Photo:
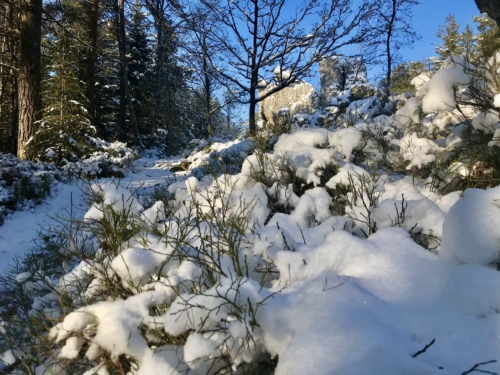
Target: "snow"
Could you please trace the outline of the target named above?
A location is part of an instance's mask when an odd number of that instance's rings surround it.
[[[500,122],[500,118],[498,112],[493,111],[491,112],[483,112],[477,115],[472,121],[472,126],[476,129],[480,130],[486,133],[495,133],[495,126]]]
[[[275,266],[276,277],[263,287],[260,274],[252,271],[248,276],[238,277],[234,265],[226,255],[220,257],[220,267],[231,277],[221,277],[217,283],[201,292],[184,286],[206,277],[197,257],[163,263],[174,249],[153,234],[158,228],[175,226],[165,214],[165,204],[159,201],[146,210],[130,192],[144,183],[150,188],[172,174],[157,161],[142,159],[136,163],[137,170],[117,186],[104,180],[97,191],[103,196],[100,205],[95,204],[79,217],[97,221],[109,209],[132,212],[144,232],[108,263],[108,271],[118,274],[123,286],[136,294],[125,299],[107,300],[84,306],[64,317],[49,333],[52,338],[63,345],[57,356],[68,359],[77,358],[82,350],[93,363],[95,373],[108,374],[104,361],[100,364],[96,353],[104,349],[114,357],[125,354],[136,359],[137,374],[183,373],[188,370],[202,374],[221,365],[215,361],[221,350],[231,358],[233,370],[240,364],[258,360],[266,353],[279,357],[275,374],[420,374],[456,374],[467,370],[480,361],[495,359],[498,351],[500,296],[500,274],[483,266],[498,260],[500,237],[496,235],[500,217],[496,200],[500,198],[500,188],[485,190],[467,190],[463,199],[458,192],[441,197],[413,184],[410,178],[390,179],[381,175],[376,182],[366,170],[348,161],[351,153],[361,142],[359,129],[349,128],[337,130],[309,129],[281,136],[270,158],[279,158],[278,151],[289,156],[296,165],[312,174],[319,161],[336,163],[340,172],[326,184],[330,189],[367,179],[378,192],[380,201],[370,210],[379,230],[365,239],[353,235],[353,219],[332,216],[330,211],[331,197],[323,187],[316,186],[298,197],[285,187],[275,186],[275,197],[289,195],[291,214],[275,213],[269,220],[268,192],[274,190],[251,180],[252,168],[258,168],[256,155],[248,157],[240,175],[198,180],[194,175],[170,185],[176,201],[185,203],[176,220],[189,215],[190,202],[199,204],[205,214],[209,202],[230,216],[247,211],[250,221],[245,243],[239,251],[251,271],[264,261]],[[141,325],[165,330],[170,335],[188,335],[184,347],[151,348],[139,329]],[[411,164],[426,163],[436,146],[412,135]],[[416,227],[420,233],[444,238],[438,256],[415,243],[409,235]],[[83,262],[58,282],[69,291],[72,281],[93,275],[92,267]],[[84,293],[89,296],[101,284],[92,282]],[[168,306],[163,313],[151,315],[153,306]],[[432,340],[436,340],[423,355],[412,357]],[[490,371],[500,371],[498,364],[492,363],[481,368]],[[29,275],[18,274],[16,281],[27,284]],[[21,213],[15,213],[5,224],[13,223]],[[404,217],[397,218],[398,209],[404,207]],[[207,223],[201,226],[202,233],[209,233]],[[332,149],[315,148],[319,143]],[[301,157],[299,149],[312,158]],[[457,259],[470,265],[456,265]],[[77,188],[73,185],[63,185],[68,189]]]
[[[378,229],[392,227],[397,222],[401,222],[400,226],[408,232],[412,231],[421,230],[424,235],[433,235],[441,238],[443,223],[445,219],[445,215],[437,204],[428,199],[413,200],[391,199],[385,199],[376,207],[372,211],[372,216],[376,223]],[[398,214],[402,216],[398,218]]]
[[[462,268],[445,264],[412,242],[400,228],[384,229],[366,240],[356,239],[346,232],[334,231],[327,236],[324,245],[306,251],[278,253],[277,265],[283,278],[282,283],[291,281],[291,285],[271,300],[261,319],[261,327],[268,333],[265,338],[266,346],[271,353],[280,355],[276,374],[345,374],[455,374],[467,370],[481,359],[496,358],[498,351],[498,315],[491,309],[500,302],[497,296],[500,278],[497,273],[478,267]],[[416,358],[411,357],[429,343],[433,338],[436,342],[426,353]],[[490,364],[485,370],[498,371],[498,364]],[[474,288],[484,285],[483,293],[474,294]]]
[[[442,209],[451,209],[449,216],[431,199],[434,195],[412,185],[410,181],[402,179],[380,183],[380,202],[371,211],[379,226],[379,231],[365,240],[352,235],[352,220],[332,216],[328,208],[332,200],[324,188],[316,187],[293,201],[294,210],[288,215],[277,212],[265,226],[263,221],[269,214],[264,186],[258,183],[229,192],[220,196],[233,211],[240,201],[255,201],[251,227],[262,228],[248,237],[251,252],[244,252],[250,267],[260,256],[275,265],[278,275],[269,287],[263,287],[255,280],[245,277],[221,278],[217,284],[201,293],[190,291],[179,293],[172,288],[181,280],[195,280],[203,276],[197,262],[188,261],[173,263],[160,279],[156,276],[166,250],[151,235],[144,246],[127,248],[109,264],[126,285],[147,289],[125,300],[105,301],[83,307],[68,316],[51,330],[51,335],[56,341],[65,343],[59,356],[74,359],[82,343],[73,332],[80,332],[90,338],[92,346],[87,352],[87,357],[94,358],[97,346],[107,350],[114,356],[126,354],[137,358],[140,374],[157,374],[166,370],[179,374],[179,365],[202,374],[213,366],[220,350],[228,351],[235,369],[241,363],[254,361],[266,352],[279,357],[276,374],[302,374],[312,371],[316,374],[371,374],[375,373],[414,374],[453,374],[465,371],[479,361],[495,358],[498,349],[499,317],[493,311],[500,308],[500,274],[478,265],[458,266],[447,262],[415,243],[408,233],[417,227],[423,234],[447,237],[446,222],[466,215],[453,215],[455,209],[470,212],[470,207],[459,207],[474,195],[467,191],[461,200],[457,194],[441,198]],[[137,328],[141,321],[175,336],[187,333],[187,340],[182,350],[181,356],[163,356],[149,348]],[[209,183],[191,177],[176,184],[176,190],[184,185],[188,193],[175,198],[202,203],[215,193],[213,182]],[[285,151],[300,139],[303,146],[325,142],[331,133],[311,131],[291,141],[290,137],[282,136],[280,147]],[[334,183],[344,183],[350,172],[360,172],[356,178],[368,172],[348,162],[340,160],[340,172]],[[395,229],[392,216],[396,207],[405,205],[405,216]],[[150,316],[150,306],[169,304],[166,313]],[[480,193],[487,196],[492,207],[499,192],[499,188]],[[254,310],[259,326],[252,328],[247,312]],[[423,355],[411,357],[433,340],[436,341]],[[223,268],[235,275],[231,264],[221,258]],[[237,306],[244,314],[236,320],[231,306]],[[143,216],[155,217],[161,205],[156,206]],[[491,371],[499,370],[496,363],[483,367]],[[127,211],[127,206],[122,204],[115,209]],[[244,168],[238,179],[247,176]],[[499,223],[491,222],[489,228],[497,227]],[[491,229],[490,236],[500,243]],[[116,196],[116,190],[105,191]],[[163,281],[150,283],[151,278]],[[254,156],[246,160],[251,165]],[[86,331],[91,327],[95,334]]]
[[[135,229],[114,255],[101,247],[95,259],[83,259],[74,267],[57,275],[21,272],[13,277],[28,292],[40,292],[48,284],[52,289],[34,299],[30,314],[43,311],[55,320],[49,334],[55,345],[53,353],[37,371],[59,370],[57,359],[89,362],[88,374],[110,375],[110,359],[127,358],[132,361],[131,375],[233,373],[244,372],[239,366],[276,358],[275,375],[463,374],[480,362],[481,372],[500,373],[500,274],[497,270],[500,259],[500,187],[460,190],[473,169],[455,154],[466,134],[490,134],[500,135],[500,119],[497,111],[479,112],[472,107],[462,109],[470,121],[458,123],[454,96],[463,94],[469,79],[460,58],[448,58],[433,76],[421,75],[412,81],[417,93],[400,98],[402,106],[395,114],[372,118],[377,101],[374,97],[351,103],[349,108],[364,120],[349,128],[340,124],[327,128],[306,126],[276,138],[273,150],[255,150],[250,139],[225,142],[215,139],[200,141],[185,161],[191,163],[188,169],[175,175],[168,169],[181,161],[181,156],[166,160],[143,158],[121,180],[101,179],[85,186],[58,183],[55,194],[33,210],[10,214],[0,231],[0,271],[5,271],[9,260],[31,251],[38,226],[53,223],[44,213],[54,216],[65,208],[90,225],[116,213],[129,215],[128,230]],[[47,301],[57,304],[60,291],[77,302],[74,311],[43,310]],[[224,160],[239,167],[229,173],[202,174],[206,164]],[[5,365],[15,362],[21,353],[7,349],[0,357]],[[152,192],[156,186],[166,187],[168,199],[154,201]],[[372,163],[372,157],[397,160],[389,166]],[[87,206],[84,193],[94,193],[100,198]],[[120,293],[106,294],[106,283],[114,283]],[[284,179],[287,171],[295,173],[297,180]],[[149,194],[150,202],[140,198],[136,193]],[[0,322],[3,335],[8,322]],[[98,243],[98,238],[88,238],[89,243]],[[341,204],[341,216],[334,216]]]
[[[494,98],[494,104],[493,102],[494,107],[500,108],[500,94],[496,94]]]
[[[500,187],[487,190],[469,189],[464,192],[464,197],[451,207],[443,226],[443,239],[441,245],[440,256],[445,260],[460,263],[486,265],[497,264],[500,260],[500,235],[498,229],[500,222]]]
[[[395,118],[399,126],[404,129],[407,125],[411,125],[411,123],[418,123],[420,119],[421,103],[415,98],[411,98],[406,101],[404,106],[397,111],[395,115]]]
[[[456,105],[454,89],[458,87],[458,90],[469,83],[470,79],[464,71],[464,62],[459,56],[450,56],[445,61],[441,69],[435,73],[422,89],[426,91],[422,101],[422,109],[424,113],[430,113],[438,111],[444,111],[453,110]]]
[[[434,142],[426,138],[419,138],[416,133],[407,134],[401,139],[395,139],[390,142],[400,147],[404,160],[411,161],[405,169],[410,170],[414,167],[420,168],[432,162],[436,159],[435,153],[439,153],[439,146]]]
[[[57,183],[53,196],[46,199],[43,203],[28,211],[18,211],[11,214],[0,228],[0,273],[7,271],[10,261],[15,257],[21,257],[25,254],[37,248],[35,241],[39,238],[39,229],[51,225],[57,227],[58,223],[51,219],[59,215],[63,218],[68,218],[71,212],[78,219],[82,218],[87,211],[86,200],[84,192],[88,189],[88,185],[77,182],[65,184]],[[130,172],[120,183],[122,187],[150,189],[166,180],[172,173],[165,167],[158,167],[161,161],[142,158],[135,162],[135,172]],[[121,195],[117,198],[121,200]]]

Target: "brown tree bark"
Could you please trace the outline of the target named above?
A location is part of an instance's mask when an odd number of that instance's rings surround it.
[[[40,58],[42,0],[25,0],[21,1],[20,12],[20,49],[19,58],[20,60],[18,82],[18,110],[19,108],[18,123],[19,128],[18,135],[18,148],[17,152],[18,156],[21,160],[25,160],[30,156],[26,154],[26,144],[31,137],[35,134],[41,106],[41,81]]]
[[[119,122],[121,134],[121,140],[125,142],[127,137],[126,110],[126,85],[127,81],[126,62],[126,40],[125,27],[124,4],[124,0],[120,0],[119,7],[118,35],[120,66],[119,76],[120,80],[120,101]]]
[[[99,0],[92,0],[90,18],[90,48],[88,57],[87,74],[87,98],[89,101],[88,107],[90,116],[93,123],[95,125],[96,108],[95,99],[96,70],[96,65],[98,29],[98,20],[99,4]]]
[[[489,17],[496,21],[497,24],[500,28],[500,1],[498,0],[475,0],[475,2],[481,13],[487,13]]]
[[[9,133],[9,138],[10,152],[14,154],[17,151],[18,145],[18,88],[17,90],[18,84],[17,77],[13,75],[12,78],[11,104],[11,117]]]

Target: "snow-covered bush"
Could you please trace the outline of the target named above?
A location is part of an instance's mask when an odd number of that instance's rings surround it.
[[[67,223],[65,233],[44,235],[45,250],[32,256],[31,267],[18,269],[9,289],[26,299],[10,299],[9,309],[0,310],[2,357],[37,372],[65,370],[73,374],[110,373],[155,374],[304,374],[313,367],[316,374],[347,373],[370,374],[398,373],[459,374],[479,363],[496,359],[498,315],[491,312],[500,309],[498,273],[480,266],[455,267],[442,261],[465,225],[454,212],[477,204],[455,193],[441,197],[403,165],[397,174],[357,163],[357,151],[366,155],[375,148],[363,141],[363,132],[375,124],[365,126],[333,129],[302,129],[280,137],[271,153],[262,146],[244,160],[240,173],[177,177],[157,199],[138,199],[127,187],[109,183],[93,185],[88,189],[92,203],[83,220]],[[491,233],[479,252],[490,252],[496,239],[491,229],[491,224],[480,223],[482,236]],[[482,198],[497,219],[493,189]],[[396,133],[381,133],[390,148]],[[492,362],[480,366],[488,371],[498,371],[498,365]],[[331,216],[340,207],[345,216]],[[478,204],[476,219],[485,208]],[[426,354],[419,353],[434,339]]]
[[[138,157],[135,151],[127,147],[125,143],[119,142],[115,142],[109,143],[96,138],[91,139],[97,150],[90,154],[86,157],[76,161],[71,162],[66,160],[62,168],[66,172],[72,176],[91,179],[105,177],[117,177],[119,178],[124,176],[124,170],[131,167],[133,161]]]
[[[13,211],[30,209],[41,202],[50,194],[58,180],[64,179],[63,174],[51,163],[39,164],[27,161],[21,161],[12,155],[8,154],[0,154],[0,226],[7,214]]]

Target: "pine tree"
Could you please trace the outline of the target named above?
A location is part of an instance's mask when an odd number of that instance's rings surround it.
[[[425,65],[421,60],[416,62],[406,62],[399,65],[394,68],[391,79],[392,84],[390,90],[392,93],[397,94],[413,91],[415,86],[411,85],[411,80],[419,75],[425,71]]]
[[[443,60],[452,55],[462,55],[465,51],[465,42],[464,35],[460,31],[460,25],[457,21],[454,15],[451,14],[447,16],[445,25],[440,27],[436,35],[443,41],[443,44],[436,47],[436,51],[440,56]]]
[[[474,59],[483,58],[487,59],[493,56],[496,52],[500,51],[500,30],[495,21],[490,18],[486,16],[478,16],[473,18],[477,25],[479,33],[477,39],[477,45],[475,51]]]
[[[131,19],[127,27],[127,32],[128,52],[127,56],[128,66],[128,76],[130,87],[131,96],[134,103],[135,112],[141,133],[150,134],[153,132],[153,119],[152,114],[154,106],[154,97],[151,89],[154,85],[154,77],[152,69],[153,65],[152,57],[153,53],[152,48],[152,42],[148,34],[148,30],[150,26],[139,0],[137,0],[131,10],[132,12]]]
[[[100,13],[99,25],[99,37],[97,41],[96,77],[95,96],[95,104],[96,108],[95,121],[95,125],[98,136],[106,140],[116,140],[119,134],[118,120],[119,108],[119,79],[118,75],[119,65],[119,58],[113,12],[113,4],[109,1],[101,1],[102,9]]]
[[[59,29],[46,41],[48,49],[51,53],[50,62],[45,68],[45,78],[42,83],[42,89],[43,107],[40,125],[27,146],[28,154],[37,159],[45,161],[52,161],[58,164],[68,161],[74,161],[89,154],[94,148],[90,137],[96,132],[90,124],[90,117],[86,109],[87,99],[84,94],[86,86],[84,82],[80,80],[80,76],[82,68],[79,59],[82,47],[70,34],[70,22],[65,22],[65,14],[70,15],[75,3],[70,1],[61,2],[62,14],[60,22],[65,28]],[[74,18],[70,16],[71,24],[74,22]]]

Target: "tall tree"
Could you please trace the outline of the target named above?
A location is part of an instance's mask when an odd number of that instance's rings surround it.
[[[127,35],[128,51],[127,56],[129,85],[136,116],[141,132],[152,134],[152,128],[154,97],[152,92],[154,87],[154,79],[153,49],[152,51],[153,42],[149,36],[150,30],[150,23],[139,0],[136,0],[131,7],[131,14],[130,21],[127,25]]]
[[[90,124],[89,114],[86,109],[87,99],[85,95],[85,85],[79,77],[81,68],[79,63],[81,46],[77,41],[70,36],[69,31],[73,34],[77,32],[78,28],[75,21],[75,6],[81,5],[71,0],[62,0],[59,4],[61,9],[58,21],[62,28],[57,28],[47,41],[43,43],[44,50],[50,50],[50,60],[44,68],[45,73],[42,80],[42,101],[41,120],[37,130],[26,147],[29,155],[39,160],[54,162],[60,164],[69,161],[76,161],[80,158],[87,156],[95,149],[90,137],[94,135],[95,130]]]
[[[401,63],[401,59],[400,50],[409,47],[419,38],[413,27],[413,18],[412,9],[421,2],[418,0],[382,0],[377,4],[375,15],[372,19],[372,23],[371,32],[373,36],[367,44],[367,51],[368,59],[375,63],[381,63],[385,66],[383,86],[386,92],[386,96],[390,95],[392,73],[395,66]]]
[[[127,141],[128,136],[127,115],[127,107],[129,110],[129,116],[134,138],[135,145],[139,146],[143,146],[141,141],[131,95],[128,79],[127,48],[127,41],[125,29],[126,20],[125,15],[125,0],[116,0],[120,2],[116,4],[117,11],[116,13],[117,35],[119,51],[119,66],[120,88],[120,108],[119,121],[122,141]]]
[[[30,156],[25,153],[26,144],[35,133],[40,114],[41,104],[41,66],[40,62],[41,54],[41,32],[42,10],[42,0],[22,0],[20,4],[20,25],[19,32],[20,40],[18,86],[18,96],[19,116],[18,125],[19,129],[18,138],[18,156],[21,160],[25,160]]]
[[[8,152],[17,154],[18,120],[17,102],[18,98],[17,90],[18,76],[18,56],[19,42],[17,30],[18,30],[18,10],[16,2],[3,2],[0,6],[0,152]]]
[[[201,103],[206,125],[199,131],[209,137],[211,137],[213,132],[213,122],[212,118],[214,113],[227,103],[216,103],[215,99],[217,90],[221,87],[220,83],[217,79],[216,73],[213,68],[209,60],[208,56],[215,53],[214,46],[209,37],[209,30],[218,26],[215,20],[211,18],[209,13],[204,12],[203,8],[199,7],[192,12],[191,17],[187,25],[188,33],[183,45],[184,50],[186,50],[188,55],[187,64],[193,72],[192,78],[196,81],[193,92]],[[234,98],[227,98],[231,101]]]
[[[215,56],[210,54],[206,55],[212,67],[218,75],[237,87],[241,95],[240,102],[249,105],[249,125],[250,135],[256,132],[256,105],[261,101],[296,82],[308,74],[312,66],[328,55],[342,47],[364,41],[365,30],[361,27],[370,15],[372,10],[369,1],[360,1],[356,8],[351,0],[306,0],[302,2],[283,0],[201,0],[206,12],[210,12],[218,26],[206,31],[211,41],[218,46],[219,53]],[[274,87],[259,97],[257,90],[262,79],[269,82],[273,79],[275,67],[279,77]]]
[[[125,0],[117,0],[118,3],[117,22],[118,27],[117,34],[119,53],[119,68],[120,90],[120,107],[119,114],[120,136],[122,141],[127,141],[127,131],[128,133],[127,125],[126,98],[127,71],[126,66],[126,44],[125,21]]]
[[[179,44],[177,32],[179,28],[172,22],[170,13],[176,5],[175,1],[157,0],[146,0],[147,7],[153,17],[156,34],[156,42],[154,54],[155,76],[155,97],[153,129],[164,129],[167,133],[167,149],[169,153],[176,152],[186,139],[185,134],[189,131],[188,126],[189,121],[186,114],[190,99],[190,95],[187,91],[186,84],[186,69],[179,62],[178,50]]]
[[[480,11],[480,12],[489,14],[487,15],[496,22],[498,27],[500,28],[500,3],[496,0],[475,0],[475,2]]]
[[[98,32],[99,10],[99,0],[91,0],[89,33],[90,45],[88,54],[87,71],[87,87],[88,111],[92,121],[95,126],[96,116],[96,100],[95,96],[96,76],[96,68],[97,48]]]

